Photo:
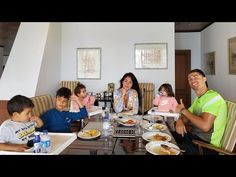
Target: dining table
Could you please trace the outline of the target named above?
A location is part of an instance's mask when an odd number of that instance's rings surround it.
[[[136,126],[132,126],[126,127],[121,125],[119,121],[123,118],[117,114],[112,114],[110,117],[110,124],[113,128],[113,132],[108,135],[104,134],[104,124],[102,114],[97,115],[93,116],[86,120],[86,124],[77,134],[77,138],[59,155],[153,155],[149,153],[145,147],[148,142],[147,139],[145,140],[142,135],[143,133],[151,131],[147,128],[141,127],[142,133],[138,135],[135,132]],[[170,139],[169,143],[176,145],[178,147],[176,142],[170,131],[166,125],[165,121],[161,116],[157,116],[157,121],[167,128],[161,132],[169,135]],[[92,138],[85,139],[78,136],[80,131],[85,131],[88,130],[99,130],[99,136]],[[133,116],[128,116],[128,118],[134,119],[138,121],[138,122],[143,121],[149,121],[154,118],[149,115],[135,115]],[[128,134],[122,133],[124,134],[118,133],[117,135],[116,129],[125,132],[129,132]]]

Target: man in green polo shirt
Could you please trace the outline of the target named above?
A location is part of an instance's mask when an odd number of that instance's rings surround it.
[[[215,91],[208,88],[207,79],[203,71],[195,69],[189,72],[188,81],[190,86],[195,92],[197,96],[189,109],[186,109],[182,101],[176,108],[176,112],[180,112],[181,114],[180,118],[176,121],[176,132],[182,135],[183,141],[179,144],[182,148],[186,150],[186,154],[198,154],[198,147],[192,143],[193,139],[201,140],[209,143],[217,147],[221,147],[221,141],[225,128],[227,120],[227,106],[225,101],[220,94]],[[186,125],[190,125],[191,129],[187,131]]]

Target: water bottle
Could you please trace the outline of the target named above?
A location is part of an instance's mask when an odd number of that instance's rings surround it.
[[[102,118],[103,124],[103,135],[106,136],[108,135],[108,130],[110,125],[109,124],[109,110],[106,106],[106,108],[103,108]]]
[[[43,130],[43,135],[42,133],[41,138],[42,152],[45,153],[50,153],[51,149],[51,140],[49,134],[48,136],[48,131],[47,130]]]
[[[150,123],[154,124],[155,122],[156,124],[155,116],[156,118],[155,111],[156,110],[152,110],[150,116]]]
[[[40,133],[38,132],[34,132],[34,137],[33,144],[34,142],[33,152],[36,153],[40,153],[41,151],[41,142]]]

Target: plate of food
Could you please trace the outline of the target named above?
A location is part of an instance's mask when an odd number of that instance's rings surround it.
[[[137,124],[138,122],[136,119],[132,118],[120,118],[122,119],[117,119],[118,123],[119,123],[125,126],[133,126]]]
[[[143,127],[146,129],[150,131],[163,131],[167,129],[167,126],[163,124],[157,123],[155,123],[147,127]]]
[[[179,147],[174,144],[168,142],[160,141],[154,141],[149,143],[145,145],[145,147],[148,152],[154,155],[178,155],[180,152]]]
[[[91,139],[99,137],[101,134],[102,133],[98,130],[94,129],[89,129],[91,130],[83,130],[78,133],[78,137],[84,139]]]
[[[168,134],[160,132],[147,132],[143,134],[142,137],[143,139],[150,142],[155,141],[170,141],[171,139],[171,138]]]

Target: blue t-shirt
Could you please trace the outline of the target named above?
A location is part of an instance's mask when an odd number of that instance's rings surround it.
[[[63,132],[67,133],[72,131],[70,131],[70,126],[71,122],[82,119],[87,117],[88,114],[85,108],[80,108],[80,112],[59,111],[58,111],[58,110],[54,108],[42,114],[40,117],[42,120],[44,124],[40,129],[37,130],[41,131],[46,129],[50,132]]]

